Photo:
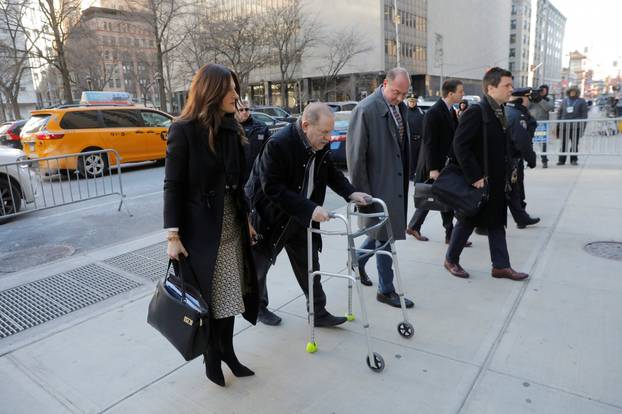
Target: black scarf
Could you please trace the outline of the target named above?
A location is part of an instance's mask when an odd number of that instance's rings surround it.
[[[233,189],[238,187],[242,172],[241,170],[243,153],[241,149],[240,138],[240,125],[232,114],[226,114],[223,118],[217,135],[216,144],[216,151],[217,155],[223,164],[226,180],[226,186]]]

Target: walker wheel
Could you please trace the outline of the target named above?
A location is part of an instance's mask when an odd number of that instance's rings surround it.
[[[314,342],[308,342],[306,346],[306,351],[309,353],[313,353],[317,352],[318,348],[317,344]]]
[[[368,366],[372,371],[377,372],[382,372],[385,366],[384,360],[382,356],[379,354],[375,352],[373,352],[374,361],[374,365],[373,366],[370,362],[369,356],[367,356],[366,361]]]
[[[354,321],[355,319],[355,315],[352,313],[346,313],[345,317],[347,318],[347,321]]]
[[[411,338],[414,334],[414,328],[412,324],[408,322],[403,322],[399,323],[397,328],[400,335],[405,338]]]

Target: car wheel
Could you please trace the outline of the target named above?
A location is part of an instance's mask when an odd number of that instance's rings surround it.
[[[109,165],[108,157],[108,153],[95,153],[97,154],[80,155],[78,162],[78,169],[80,173],[83,177],[90,178],[100,177],[107,174]]]
[[[9,183],[9,180],[5,177],[0,177],[0,216],[6,215],[13,214],[19,211],[21,207],[21,195],[19,189],[14,182]]]

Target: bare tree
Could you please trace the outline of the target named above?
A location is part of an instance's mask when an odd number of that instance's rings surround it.
[[[351,28],[341,29],[328,34],[322,41],[324,51],[321,55],[321,64],[318,68],[323,75],[322,82],[322,98],[328,101],[328,95],[332,92],[331,85],[335,85],[334,91],[337,89],[336,83],[341,71],[351,62],[353,58],[372,49],[369,45],[364,34],[352,27]]]
[[[103,90],[111,81],[117,70],[119,61],[117,55],[117,50],[111,51],[105,48],[94,30],[82,22],[75,27],[68,39],[66,46],[66,55],[68,67],[74,77],[74,83],[82,90],[89,88],[93,90]]]
[[[318,42],[321,30],[317,17],[309,14],[304,10],[305,0],[291,0],[286,2],[282,2],[277,6],[268,7],[265,14],[264,29],[272,51],[275,55],[275,63],[278,67],[280,74],[280,88],[284,106],[289,107],[288,84],[295,78],[296,72],[306,51]]]
[[[246,91],[251,72],[266,65],[272,59],[271,44],[266,30],[264,16],[260,14],[254,14],[250,12],[244,13],[239,10],[224,7],[221,3],[214,0],[202,25],[205,29],[203,47],[209,48],[216,61],[229,67],[236,72],[239,79],[241,90]],[[201,56],[210,55],[209,51],[201,52]]]
[[[170,53],[182,44],[185,38],[185,32],[180,36],[176,36],[175,23],[179,21],[185,14],[189,4],[184,0],[147,0],[143,2],[135,2],[132,0],[127,0],[128,8],[146,23],[152,33],[155,42],[156,52],[156,70],[162,76],[166,75],[165,66],[165,56]],[[158,82],[159,96],[161,97],[160,108],[165,111],[167,110],[166,97],[165,82]]]
[[[28,37],[30,42],[33,46],[34,55],[56,69],[62,79],[63,91],[63,99],[67,104],[73,101],[71,86],[71,81],[70,70],[67,57],[66,44],[69,37],[80,17],[80,2],[75,0],[36,0],[34,3],[41,13],[43,20],[41,23],[41,28],[26,31]],[[46,41],[50,40],[51,46],[49,46],[50,50],[35,38],[39,33]]]
[[[0,91],[6,98],[11,107],[14,119],[21,119],[21,113],[18,100],[23,76],[29,68],[28,64],[28,60],[32,44],[27,41],[23,18],[27,14],[28,0],[0,1],[0,52]],[[4,102],[1,103],[4,111]]]

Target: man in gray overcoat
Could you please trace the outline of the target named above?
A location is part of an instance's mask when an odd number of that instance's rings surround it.
[[[403,101],[407,95],[410,85],[410,76],[404,68],[394,68],[388,72],[382,86],[359,103],[352,113],[346,143],[347,164],[352,184],[361,191],[383,200],[388,208],[393,239],[398,240],[405,240],[409,176],[409,140],[410,134],[407,121],[407,108]],[[395,291],[393,283],[392,259],[385,255],[377,255],[376,259],[379,278],[377,300],[395,307],[400,307],[399,297]],[[360,249],[372,249],[384,245],[386,251],[391,247],[386,243],[390,236],[384,227],[372,232],[362,245]],[[369,279],[364,269],[369,256],[359,259],[359,266],[362,280]],[[367,227],[374,224],[376,219],[362,218],[358,224]],[[408,308],[415,306],[412,301],[405,299]]]

